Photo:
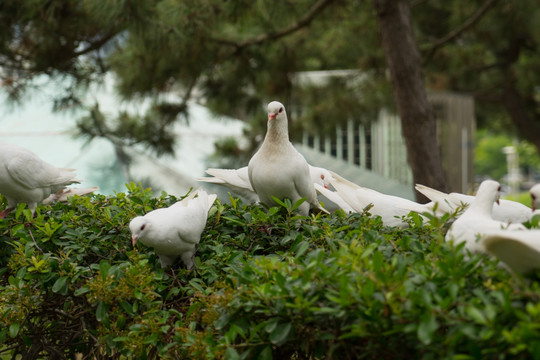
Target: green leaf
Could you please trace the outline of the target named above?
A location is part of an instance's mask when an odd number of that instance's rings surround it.
[[[433,338],[433,333],[438,329],[438,324],[434,315],[430,314],[425,314],[421,319],[418,329],[417,334],[420,341],[426,345],[430,344]]]
[[[67,282],[68,278],[66,277],[59,277],[55,282],[52,288],[52,291],[56,293],[67,293]]]
[[[274,344],[278,345],[279,346],[285,343],[290,333],[292,328],[292,324],[290,323],[284,323],[286,324],[281,324],[277,325],[275,329],[270,333],[270,341]]]
[[[300,205],[306,201],[308,199],[305,197],[303,197],[301,198],[294,203],[291,210],[293,210],[293,211],[297,209]]]
[[[225,352],[225,359],[228,360],[239,360],[241,359],[240,356],[236,350],[232,347],[228,347],[226,351]]]
[[[9,330],[9,334],[11,338],[15,338],[18,334],[20,329],[20,324],[18,323],[14,323],[10,325]]]
[[[88,292],[89,292],[89,288],[85,286],[82,287],[74,291],[74,295],[77,296],[83,295],[84,294]]]
[[[96,319],[100,322],[102,322],[106,320],[107,318],[107,307],[101,300],[98,304],[96,311]]]
[[[268,333],[272,333],[276,328],[279,323],[279,319],[277,318],[272,318],[268,320],[265,326],[265,331]]]
[[[99,265],[100,273],[104,281],[107,278],[109,270],[111,267],[110,263],[108,261],[102,260]]]
[[[259,354],[257,358],[259,360],[271,360],[273,359],[272,350],[271,346],[267,345]]]
[[[477,308],[473,306],[469,306],[468,308],[467,306],[467,312],[472,319],[476,322],[480,324],[485,324],[488,322],[487,321],[486,317],[482,311]]]

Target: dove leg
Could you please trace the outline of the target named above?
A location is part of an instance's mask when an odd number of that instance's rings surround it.
[[[171,266],[174,262],[177,259],[175,258],[177,257],[158,254],[162,268],[166,268]]]
[[[181,258],[187,269],[189,270],[193,267],[194,263],[194,259],[195,251],[190,251],[181,255]]]

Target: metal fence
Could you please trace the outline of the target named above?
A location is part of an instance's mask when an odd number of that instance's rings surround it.
[[[347,162],[352,166],[357,166],[370,170],[387,178],[393,179],[405,184],[412,185],[412,174],[407,161],[406,148],[401,133],[401,124],[398,116],[384,109],[380,111],[377,119],[366,125],[352,119],[348,121],[346,126],[337,126],[334,132],[324,136],[314,135],[304,132],[302,141],[304,145]],[[461,94],[440,92],[430,93],[428,97],[433,107],[437,125],[437,138],[445,171],[451,190],[467,193],[473,189],[474,179],[474,138],[475,132],[474,101],[471,96]]]

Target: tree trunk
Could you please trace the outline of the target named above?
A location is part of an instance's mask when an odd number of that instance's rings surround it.
[[[408,162],[412,170],[414,182],[429,186],[442,191],[448,191],[448,184],[442,165],[441,157],[436,135],[436,125],[431,106],[427,98],[422,71],[422,63],[420,53],[414,37],[408,0],[374,0],[382,42],[390,72],[394,96],[402,126],[402,133],[406,145]],[[416,194],[418,202],[425,202],[427,199],[417,192]]]

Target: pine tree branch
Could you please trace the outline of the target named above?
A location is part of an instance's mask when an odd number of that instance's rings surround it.
[[[81,50],[73,53],[73,57],[77,57],[85,54],[91,52],[100,48],[117,35],[117,31],[112,31],[106,35],[102,38],[97,41],[93,42],[91,42],[89,46],[84,49]]]
[[[423,51],[427,53],[426,57],[427,59],[431,58],[438,49],[442,46],[451,41],[476,24],[483,16],[498,0],[486,0],[482,6],[470,17],[466,20],[458,27],[451,31],[447,34],[433,43],[425,47]]]
[[[219,43],[236,47],[239,50],[246,47],[262,44],[267,41],[276,40],[291,34],[305,27],[309,26],[314,19],[329,5],[336,0],[319,0],[299,19],[293,24],[281,30],[263,33],[251,38],[241,41],[237,41],[224,39],[212,38],[209,40]]]

